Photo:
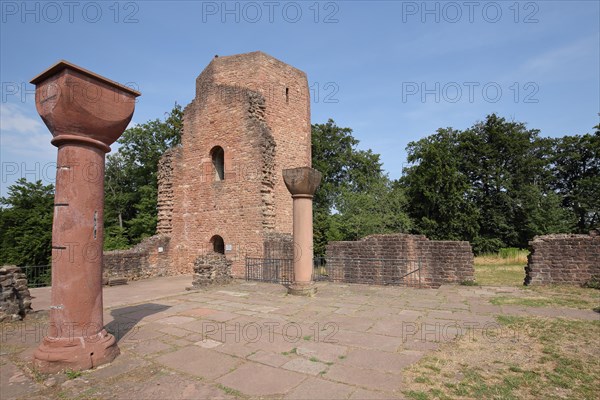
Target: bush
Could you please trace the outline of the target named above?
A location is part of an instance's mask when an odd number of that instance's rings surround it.
[[[592,278],[592,279],[584,284],[583,287],[600,290],[600,280],[599,280],[596,278]]]

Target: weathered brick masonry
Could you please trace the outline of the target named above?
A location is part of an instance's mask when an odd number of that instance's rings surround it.
[[[133,248],[125,250],[119,250],[104,252],[103,259],[103,278],[106,279],[119,277],[135,280],[158,276],[165,276],[170,274],[170,259],[169,246],[170,238],[166,235],[156,235],[145,240]]]
[[[414,285],[416,277],[420,277],[420,286],[436,288],[443,284],[470,281],[474,280],[473,255],[469,242],[449,241],[431,241],[422,235],[392,234],[390,235],[370,235],[358,241],[331,242],[327,245],[326,258],[328,265],[335,265],[332,278],[338,281],[372,283],[379,284],[383,283],[409,281]],[[420,266],[420,275],[416,273],[402,278],[407,273],[414,270]]]
[[[542,236],[536,236],[529,244],[530,255],[528,257],[528,264],[525,268],[526,275],[525,280],[525,285],[567,284],[582,285],[592,280],[600,281],[600,234],[596,230],[587,235],[567,234],[557,234]]]
[[[196,98],[184,109],[184,126],[181,145],[165,152],[158,165],[157,236],[147,239],[135,248],[130,250],[104,253],[104,277],[138,278],[192,272],[197,257],[214,251],[223,252],[232,263],[233,276],[243,277],[245,256],[286,258],[293,252],[291,243],[292,221],[292,199],[284,184],[281,173],[285,169],[311,165],[311,136],[309,90],[306,74],[262,52],[214,58],[196,80]]]
[[[310,108],[307,77],[303,72],[261,52],[214,58],[196,80],[196,98],[185,108],[182,146],[166,153],[160,164],[158,199],[159,211],[158,232],[170,235],[171,273],[191,273],[196,257],[209,251],[222,251],[232,263],[232,274],[239,277],[244,276],[244,260],[246,256],[262,257],[269,235],[292,233],[292,201],[281,176],[282,169],[311,165]]]

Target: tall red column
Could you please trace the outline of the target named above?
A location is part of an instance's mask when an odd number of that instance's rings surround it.
[[[105,153],[110,151],[110,145],[119,138],[132,118],[136,98],[140,93],[96,74],[64,61],[60,61],[30,81],[36,85],[36,109],[53,136],[51,143],[58,148],[52,243],[52,281],[49,332],[34,354],[34,363],[43,372],[57,372],[64,369],[83,370],[112,361],[119,353],[115,338],[103,328],[102,270],[103,240],[104,172]]]
[[[293,229],[294,251],[294,281],[289,287],[289,293],[294,295],[313,296],[316,292],[316,288],[312,279],[313,267],[313,219],[312,210],[313,196],[321,180],[321,173],[318,171],[309,167],[296,168],[283,170],[283,176],[286,186],[292,195],[293,201]]]

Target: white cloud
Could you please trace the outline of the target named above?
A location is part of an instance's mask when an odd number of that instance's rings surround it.
[[[523,75],[528,74],[535,74],[539,76],[543,74],[547,77],[553,76],[559,80],[566,77],[575,78],[581,78],[584,73],[591,69],[583,68],[587,63],[597,59],[598,50],[592,50],[598,48],[598,39],[595,34],[594,36],[583,37],[565,45],[557,47],[532,57],[522,64],[518,72]],[[557,75],[558,72],[564,72],[560,75]],[[573,72],[578,70],[578,74]]]
[[[49,143],[52,137],[35,111],[31,112],[24,106],[13,104],[5,103],[0,105],[0,137],[2,160],[8,159],[25,161],[27,162],[49,160],[54,159],[55,155],[54,147]],[[30,115],[34,113],[35,117]]]
[[[21,108],[13,104],[4,103],[6,104],[0,104],[0,130],[3,134],[6,131],[10,131],[22,133],[38,133],[44,126],[40,121],[39,117],[32,118],[25,114]]]

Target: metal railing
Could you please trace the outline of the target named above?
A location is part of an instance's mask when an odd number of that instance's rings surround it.
[[[284,284],[292,284],[294,274],[293,267],[293,259],[278,259],[256,258],[246,258],[246,280],[269,282]]]
[[[22,271],[26,275],[28,288],[32,288],[43,287],[51,286],[51,265],[42,265],[38,266],[25,266],[21,267]]]

